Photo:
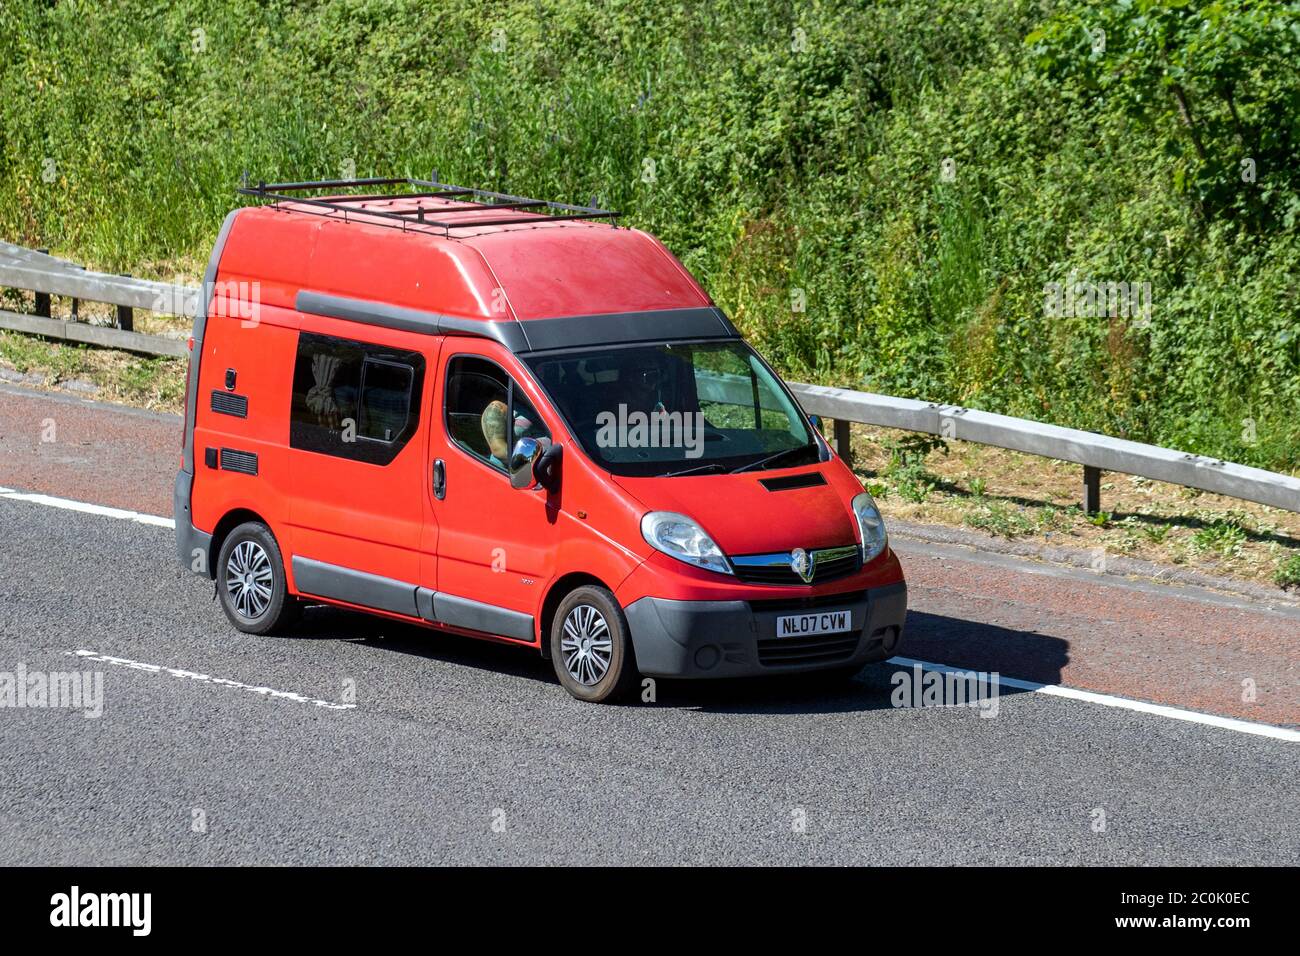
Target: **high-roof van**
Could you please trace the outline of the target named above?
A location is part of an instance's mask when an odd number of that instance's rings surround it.
[[[210,259],[189,359],[182,461],[173,492],[178,555],[183,566],[214,579],[220,602],[234,628],[259,635],[287,629],[303,605],[328,603],[449,632],[529,647],[551,660],[561,685],[581,701],[612,701],[648,678],[704,678],[820,672],[842,676],[896,653],[906,613],[906,584],[875,503],[773,371],[659,240],[611,221],[612,212],[418,180],[380,179],[248,186],[240,191],[260,200],[227,216]]]

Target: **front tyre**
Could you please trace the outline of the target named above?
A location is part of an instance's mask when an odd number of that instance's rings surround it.
[[[584,586],[576,589],[564,598],[553,617],[550,636],[550,656],[559,681],[572,696],[583,701],[599,703],[617,700],[627,695],[638,677],[628,624],[621,608],[610,591],[604,587]]]
[[[299,603],[288,594],[282,554],[269,528],[260,522],[246,522],[233,529],[222,544],[217,563],[217,592],[223,609],[231,623],[240,631],[259,635],[277,632],[286,628],[298,617]]]

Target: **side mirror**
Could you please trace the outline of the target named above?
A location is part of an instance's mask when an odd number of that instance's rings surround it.
[[[535,438],[524,437],[517,441],[510,456],[508,471],[512,488],[521,490],[532,488],[539,484],[550,487],[550,475],[544,464],[552,458],[553,445],[549,438]],[[558,445],[553,450],[558,451]]]

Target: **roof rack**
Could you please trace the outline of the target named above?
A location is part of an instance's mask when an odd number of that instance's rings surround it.
[[[238,193],[269,201],[274,205],[283,202],[313,206],[322,216],[341,212],[346,222],[350,213],[383,220],[374,224],[405,230],[413,226],[429,226],[443,229],[446,235],[453,230],[495,226],[592,219],[615,219],[620,213],[596,207],[594,198],[589,206],[580,206],[437,182],[436,169],[429,180],[382,177],[378,178],[346,179],[249,185],[246,173]],[[354,204],[402,199],[426,199],[461,200],[464,205],[456,206],[441,203],[425,207],[418,203],[414,209],[399,211],[360,208]],[[411,187],[407,192],[349,195],[328,197],[288,195],[294,193],[364,187],[404,186]],[[431,218],[429,214],[445,215],[490,210],[508,212],[537,208],[539,212],[484,218],[457,219]]]

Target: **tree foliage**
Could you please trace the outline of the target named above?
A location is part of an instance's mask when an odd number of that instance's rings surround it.
[[[114,0],[104,3],[5,0],[0,22],[0,235],[118,270],[197,273],[243,173],[271,180],[438,171],[445,180],[576,201],[597,197],[666,241],[759,347],[791,377],[985,408],[1290,470],[1300,447],[1300,237],[1299,7],[1276,0],[816,0],[717,0],[704,4],[587,0],[270,0]],[[1108,314],[1052,315],[1043,305],[1047,285],[1149,283],[1153,307],[1147,323]]]

